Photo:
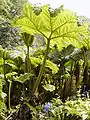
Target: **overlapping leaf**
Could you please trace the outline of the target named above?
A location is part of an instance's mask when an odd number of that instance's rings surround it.
[[[47,60],[46,63],[45,67],[47,67],[51,69],[53,74],[56,74],[57,73],[59,69],[57,65],[51,61],[49,60]]]
[[[24,73],[26,74],[20,75],[20,76],[15,78],[15,81],[17,81],[21,83],[23,83],[28,80],[31,80],[29,79],[35,75],[28,73]]]
[[[47,85],[43,85],[44,89],[47,91],[53,92],[55,90],[55,86],[54,85],[46,84]]]

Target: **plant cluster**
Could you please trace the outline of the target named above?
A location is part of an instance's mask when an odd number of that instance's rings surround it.
[[[87,23],[78,24],[78,17],[73,12],[68,10],[64,10],[62,6],[58,9],[52,10],[49,5],[45,5],[40,7],[34,6],[28,3],[25,7],[22,15],[18,17],[13,19],[11,23],[12,27],[21,27],[19,32],[20,36],[24,43],[14,48],[9,50],[0,46],[0,107],[0,115],[1,119],[13,120],[17,120],[40,119],[64,120],[75,119],[73,120],[82,119],[89,119],[89,99],[82,100],[81,95],[78,99],[74,100],[73,99],[67,100],[68,96],[70,98],[76,95],[77,90],[81,87],[81,92],[87,97],[86,91],[87,93],[90,88],[90,81],[89,83],[90,75],[90,63],[89,59],[90,55],[90,39],[88,25]],[[41,106],[44,104],[44,113],[42,112],[43,108]],[[55,99],[60,96],[61,99]],[[52,100],[51,104],[48,102]],[[40,110],[41,107],[41,111]]]
[[[77,94],[77,97],[71,100],[69,99],[66,100],[65,103],[62,102],[60,98],[53,98],[50,103],[47,103],[46,105],[39,107],[39,108],[38,111],[39,109],[38,115],[38,119],[43,120],[72,120],[70,119],[75,120],[89,120],[90,118],[90,99],[88,98],[83,97],[82,99],[80,94]]]

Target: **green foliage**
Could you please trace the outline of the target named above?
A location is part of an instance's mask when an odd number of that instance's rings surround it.
[[[5,119],[6,106],[5,103],[0,100],[0,117],[2,120]]]
[[[82,118],[82,120],[89,120],[90,119],[90,115],[89,110],[90,109],[89,102],[90,102],[89,99],[84,100],[80,98],[76,100],[66,101],[65,105],[66,113],[67,111],[67,116],[69,116],[71,114],[73,117],[75,115]]]
[[[47,85],[43,85],[44,89],[47,91],[53,92],[55,90],[55,86],[54,85],[46,84]]]
[[[24,11],[24,15],[23,17],[18,19],[18,18],[13,21],[12,24],[16,26],[20,26],[21,28],[22,29],[28,33],[33,34],[40,34],[44,36],[42,37],[48,38],[50,37],[52,45],[58,44],[57,45],[60,50],[62,46],[63,47],[64,47],[70,44],[72,44],[78,47],[82,46],[79,43],[78,39],[81,39],[80,35],[85,35],[86,38],[87,32],[87,26],[86,24],[83,26],[78,27],[77,22],[77,18],[74,13],[71,13],[73,12],[67,10],[63,10],[60,12],[58,12],[58,15],[54,17],[51,17],[50,14],[48,5],[46,5],[42,7],[42,11],[38,16],[33,13],[33,7],[31,5],[27,4]]]
[[[2,79],[0,77],[0,118],[4,119],[5,114],[6,110],[6,106],[3,99],[2,94],[3,94],[2,91]]]
[[[90,106],[90,100],[88,99],[84,99],[84,100],[80,98],[79,98],[75,100],[71,99],[73,100],[66,100],[65,103],[62,103],[61,99],[59,98],[53,98],[53,100],[51,102],[52,105],[48,112],[49,113],[44,113],[42,110],[42,116],[39,115],[40,119],[55,120],[70,120],[68,119],[77,120],[89,120],[90,118],[90,110],[89,112]]]
[[[15,1],[11,0],[0,0],[0,44],[4,47],[2,48],[8,47],[8,49],[9,49],[14,46],[21,44],[21,38],[19,34],[19,29],[17,28],[13,28],[10,23],[11,23],[11,20],[16,16],[20,15],[24,6],[26,2],[26,0],[23,0],[22,2],[19,0]]]
[[[0,112],[3,113],[6,109],[6,107],[2,96],[3,93],[7,93],[6,104],[8,100],[8,111],[10,112],[13,107],[17,111],[17,105],[19,105],[18,111],[12,114],[10,119],[18,119],[16,118],[11,118],[16,114],[22,119],[26,119],[26,114],[34,113],[31,118],[30,115],[28,119],[35,117],[32,119],[39,119],[56,120],[66,120],[73,119],[71,120],[86,119],[90,119],[90,114],[89,110],[90,108],[89,103],[89,99],[85,99],[78,98],[74,100],[66,100],[68,96],[72,96],[76,94],[77,88],[79,88],[82,83],[88,84],[89,88],[90,70],[90,66],[89,61],[90,56],[89,43],[88,45],[89,39],[89,35],[88,26],[85,22],[81,25],[78,24],[77,16],[72,12],[68,10],[64,10],[62,6],[54,10],[51,9],[49,5],[45,5],[41,7],[33,6],[27,3],[24,9],[24,13],[20,16],[22,12],[18,11],[23,9],[23,6],[20,10],[19,8],[22,4],[19,6],[18,2],[12,0],[5,3],[1,3],[6,7],[1,8],[3,12],[1,14],[0,20],[1,28],[0,28],[3,33],[0,33],[2,39],[1,43],[7,37],[7,41],[11,39],[19,40],[19,38],[23,40],[23,46],[18,46],[13,50],[9,50],[5,49],[0,46],[0,79],[4,79],[4,83],[0,80],[0,106],[1,104]],[[36,107],[38,105],[49,101],[53,99],[52,101],[52,106],[47,113],[43,112],[43,108]],[[17,28],[11,28],[10,22],[13,26],[20,27],[20,35],[17,33],[19,32]],[[52,98],[60,95],[61,99],[57,98],[57,100]],[[40,42],[39,44],[37,38],[40,38]],[[18,16],[20,17],[14,18],[14,15]],[[7,46],[4,42],[3,47]],[[36,46],[36,43],[41,45]],[[15,19],[11,22],[12,18]],[[6,35],[10,35],[10,39],[8,36]],[[24,115],[24,118],[20,117]],[[22,115],[21,113],[26,113]],[[21,2],[24,3],[24,0]],[[61,102],[64,101],[65,103]],[[9,30],[9,34],[8,33]],[[40,109],[41,108],[41,112]]]
[[[20,76],[15,78],[15,81],[17,81],[21,83],[23,83],[28,80],[30,80],[30,79],[33,75],[34,74],[26,73],[22,75],[20,75]]]
[[[63,46],[64,47],[65,47],[70,44],[76,45],[74,46],[77,47],[81,47],[81,44],[79,44],[79,39],[82,39],[87,37],[88,33],[87,25],[85,24],[82,26],[78,26],[77,23],[77,18],[73,12],[67,10],[63,10],[59,11],[57,15],[52,17],[50,14],[49,7],[48,5],[43,6],[39,15],[36,15],[33,8],[34,7],[29,4],[25,5],[24,14],[21,18],[17,18],[12,21],[12,25],[16,26],[20,26],[22,31],[26,32],[32,35],[37,34],[39,34],[43,36],[46,40],[47,45],[46,48],[46,54],[45,52],[43,63],[39,73],[38,77],[34,86],[33,92],[36,92],[41,81],[41,80],[45,66],[46,61],[49,50],[50,43],[50,41],[52,46],[57,45],[58,49],[61,50]],[[83,38],[81,37],[82,35],[83,37]]]
[[[43,62],[42,61],[40,58],[33,57],[30,57],[32,65],[34,65],[34,67],[36,67]]]
[[[12,5],[11,3],[13,10],[11,12],[15,14],[15,12],[17,16],[18,15],[22,14],[23,9],[25,5],[28,1],[26,0],[15,0],[17,1],[11,0]]]
[[[51,61],[50,60],[46,60],[46,64],[45,67],[47,67],[52,70],[52,74],[56,74],[58,72],[58,68],[56,64],[55,64]],[[42,64],[42,59],[34,57],[30,57],[32,65],[34,65],[36,68],[37,66]],[[43,57],[42,56],[42,58],[43,58]]]
[[[2,80],[0,80],[0,101],[2,98]]]
[[[45,67],[47,67],[51,69],[52,70],[52,74],[56,74],[57,73],[59,69],[58,66],[51,61],[49,60],[47,60],[46,63]]]

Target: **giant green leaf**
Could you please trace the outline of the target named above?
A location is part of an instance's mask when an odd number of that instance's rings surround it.
[[[20,18],[16,18],[16,19],[12,21],[12,25],[19,26],[20,26],[23,31],[32,34],[40,34],[44,37],[48,39],[51,39],[51,44],[53,47],[56,43],[59,49],[62,49],[60,48],[70,45],[68,44],[72,44],[76,47],[82,47],[82,44],[80,43],[80,39],[86,38],[88,33],[87,28],[88,27],[87,24],[83,24],[82,26],[78,26],[77,23],[77,19],[76,14],[68,10],[63,10],[57,14],[57,15],[53,17],[51,16],[49,11],[49,7],[48,5],[44,5],[42,8],[42,12],[38,15],[37,16],[34,12],[33,6],[29,4],[27,4],[24,10],[24,15]],[[82,36],[84,37],[81,37]]]

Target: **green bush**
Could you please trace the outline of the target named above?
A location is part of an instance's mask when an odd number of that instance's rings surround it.
[[[69,99],[65,101],[65,103],[62,102],[60,98],[55,98],[50,102],[52,103],[48,103],[46,108],[46,105],[43,105],[41,111],[39,111],[39,118],[43,120],[90,120],[90,99],[88,98],[84,98],[78,97],[80,98],[76,98],[74,101],[73,99],[69,100]],[[50,108],[49,105],[49,104],[51,104]]]

